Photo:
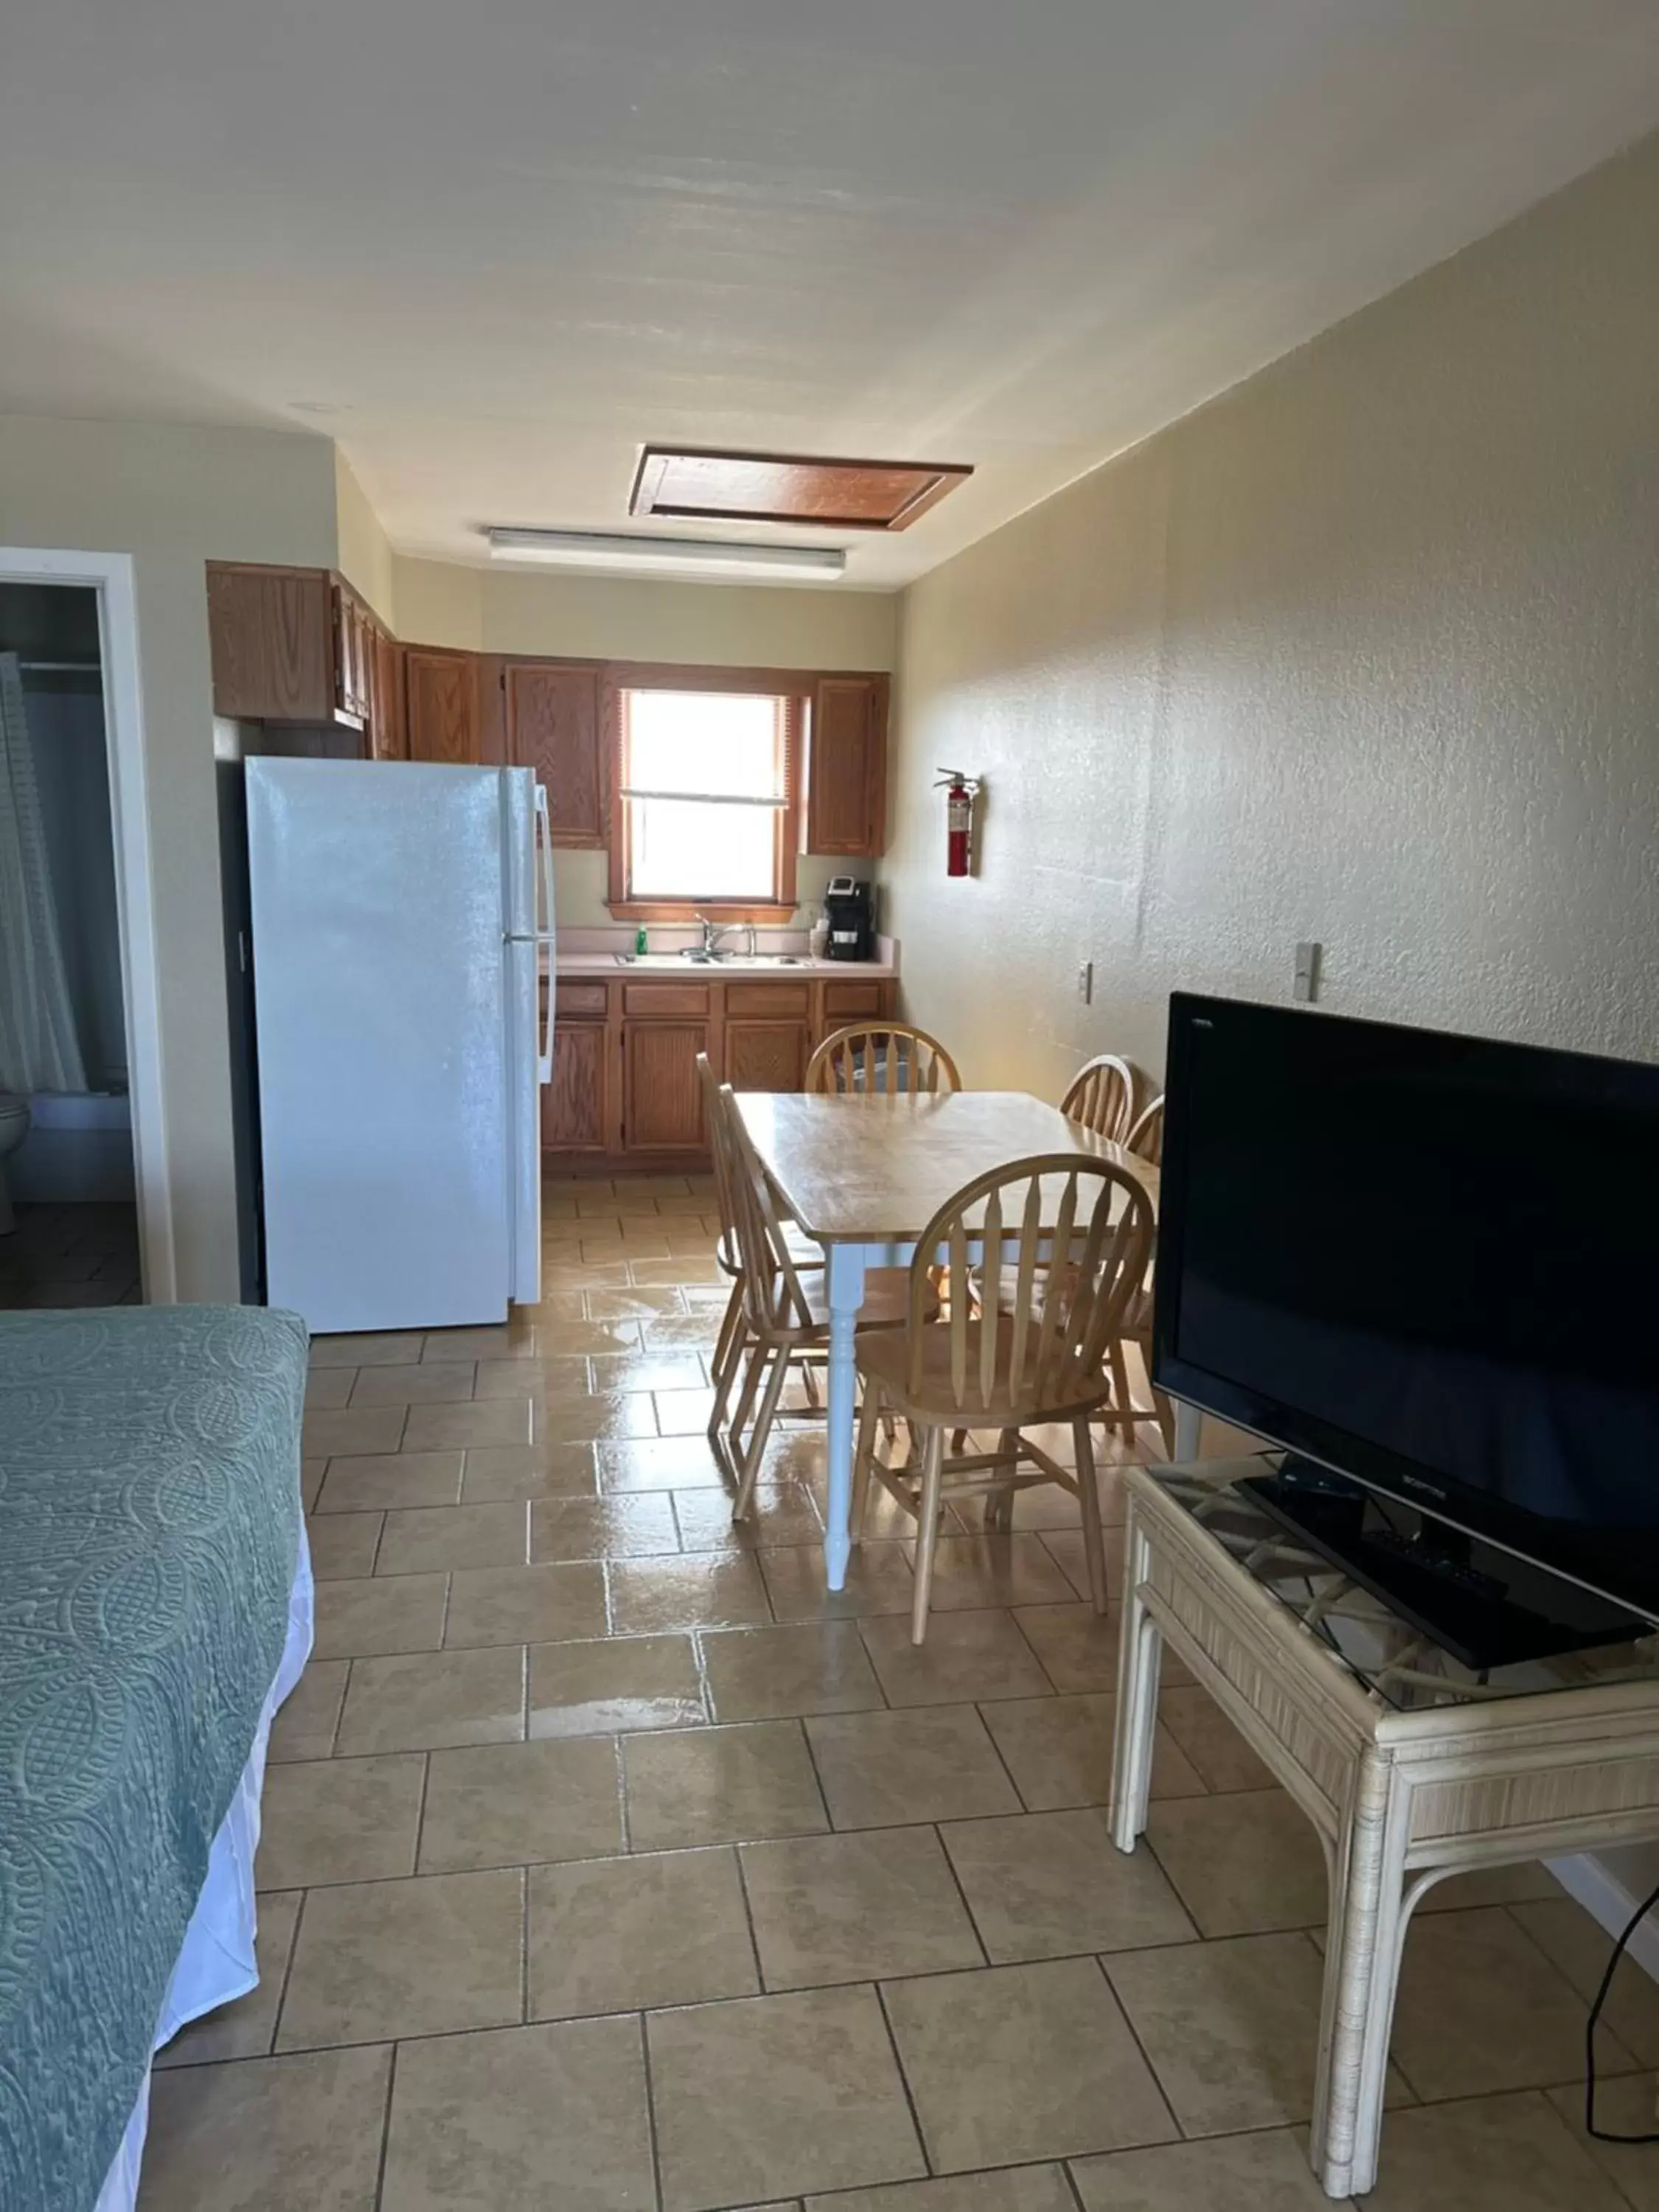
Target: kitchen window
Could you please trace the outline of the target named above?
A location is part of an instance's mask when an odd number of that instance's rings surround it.
[[[617,805],[612,811],[611,903],[614,911],[643,919],[677,920],[702,910],[731,919],[778,919],[794,910],[797,838],[796,772],[804,701],[800,696],[763,691],[623,684],[615,692]]]

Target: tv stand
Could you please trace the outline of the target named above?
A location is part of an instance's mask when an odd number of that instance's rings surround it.
[[[1274,1520],[1468,1668],[1479,1672],[1628,1641],[1645,1632],[1644,1622],[1528,1561],[1498,1551],[1430,1515],[1387,1501],[1319,1465],[1290,1455],[1275,1473],[1265,1471],[1240,1484]]]
[[[1268,1463],[1261,1458],[1124,1468],[1127,1516],[1110,1821],[1116,1846],[1132,1852],[1147,1821],[1162,1650],[1166,1642],[1242,1733],[1319,1832],[1332,1878],[1321,2021],[1316,2039],[1310,2163],[1329,2197],[1363,2196],[1376,2183],[1395,1988],[1410,1916],[1431,1887],[1451,1874],[1659,1840],[1659,1636],[1620,1651],[1561,1656],[1480,1681],[1364,1592],[1322,1571],[1322,1556],[1264,1511],[1251,1487]]]

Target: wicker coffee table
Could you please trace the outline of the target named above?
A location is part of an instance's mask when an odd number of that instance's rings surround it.
[[[1310,1819],[1326,1850],[1331,1904],[1310,2155],[1315,2172],[1332,2198],[1365,2193],[1376,2181],[1387,2055],[1402,1945],[1412,1910],[1439,1880],[1471,1869],[1552,1857],[1659,1838],[1659,1638],[1475,1676],[1274,1522],[1237,1484],[1278,1466],[1272,1455],[1127,1471],[1127,1526],[1111,1819],[1118,1847],[1132,1852],[1146,1821],[1162,1645],[1167,1640]]]

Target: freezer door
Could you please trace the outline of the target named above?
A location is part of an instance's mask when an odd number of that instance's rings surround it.
[[[503,1320],[514,1278],[509,1149],[510,1040],[514,1032],[504,939],[507,869],[502,847],[501,770],[428,764],[260,759],[246,769],[269,1302],[298,1310],[315,1332],[434,1328]]]

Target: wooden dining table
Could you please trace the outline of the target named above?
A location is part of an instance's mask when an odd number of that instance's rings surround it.
[[[867,1270],[908,1264],[925,1231],[948,1199],[981,1174],[1020,1159],[1046,1153],[1109,1161],[1133,1176],[1157,1206],[1159,1169],[1026,1093],[981,1091],[933,1094],[902,1092],[871,1094],[738,1093],[736,1105],[782,1211],[824,1249],[830,1322],[828,1370],[828,1494],[823,1547],[829,1589],[843,1588],[849,1556],[855,1395],[854,1337]],[[1090,1213],[1080,1195],[1076,1231],[1085,1231]],[[1057,1208],[1063,1178],[1052,1186]]]

